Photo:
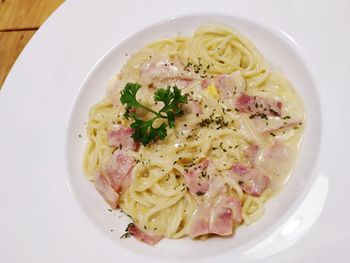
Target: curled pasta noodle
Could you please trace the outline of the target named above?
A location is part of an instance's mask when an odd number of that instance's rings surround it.
[[[251,196],[247,196],[242,208],[243,214],[242,212],[242,217],[245,223],[249,225],[250,224],[256,221],[263,215],[264,211],[264,207],[263,203],[260,198],[253,197]]]

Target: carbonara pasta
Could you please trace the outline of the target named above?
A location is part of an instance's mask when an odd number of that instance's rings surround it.
[[[90,109],[87,131],[88,141],[83,162],[83,169],[88,179],[95,183],[97,189],[113,209],[119,207],[134,220],[127,231],[140,240],[153,245],[163,237],[175,239],[187,236],[204,239],[213,234],[224,236],[230,235],[241,223],[252,224],[264,214],[264,202],[280,190],[287,180],[293,166],[303,130],[304,114],[303,103],[285,77],[273,70],[251,42],[239,33],[229,28],[214,24],[207,24],[198,28],[193,36],[158,40],[146,46],[131,56],[118,74],[111,79],[106,97]],[[174,127],[167,126],[165,138],[157,137],[146,145],[135,140],[135,129],[131,128],[132,118],[125,118],[126,106],[121,101],[121,92],[128,83],[138,83],[141,87],[137,93],[137,100],[157,113],[164,105],[154,100],[154,93],[160,89],[177,87],[188,100],[181,105],[182,114],[176,117]],[[150,113],[140,110],[133,111],[141,120],[150,120]],[[158,119],[152,124],[154,128],[160,127],[166,120]]]

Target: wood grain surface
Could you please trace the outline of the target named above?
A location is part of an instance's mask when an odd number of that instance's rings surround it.
[[[19,55],[28,41],[29,41],[36,31],[58,6],[62,4],[65,0],[0,0],[0,89],[8,73]]]
[[[38,29],[47,18],[63,1],[61,0],[0,0],[0,30],[16,30],[29,28]]]
[[[0,86],[1,86],[17,58],[27,43],[31,38],[36,31],[34,30],[27,30],[25,31],[18,31],[0,32],[0,57],[1,61],[0,62]]]

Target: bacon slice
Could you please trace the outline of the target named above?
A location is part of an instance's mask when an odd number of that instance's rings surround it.
[[[225,236],[231,235],[233,230],[232,228],[234,223],[235,224],[242,222],[241,211],[241,202],[233,197],[222,194],[217,198],[216,202],[212,202],[209,204],[203,204],[198,207],[191,224],[189,234],[191,237],[195,237],[206,234],[211,234],[209,233]]]
[[[224,207],[216,207],[218,208],[213,208],[212,213],[212,217],[213,219],[211,223],[209,233],[217,234],[218,235],[223,236],[227,236],[232,234],[232,209]]]
[[[189,190],[192,194],[201,195],[205,194],[208,190],[209,189],[209,185],[208,176],[206,176],[206,171],[209,165],[209,160],[206,159],[196,165],[191,167],[185,174],[184,179],[185,177],[185,183]]]
[[[259,157],[260,147],[257,145],[253,144],[244,149],[243,153],[244,155],[252,165],[256,165],[255,164]]]
[[[240,200],[235,198],[231,196],[226,196],[221,200],[221,204],[225,207],[227,207],[231,209],[232,211],[232,216],[233,224],[238,224],[242,222],[241,209],[242,205]]]
[[[188,104],[185,104],[183,108],[185,113],[192,113],[196,115],[198,114],[202,114],[203,112],[202,110],[199,102],[195,100],[191,99],[189,99],[188,102]]]
[[[222,178],[214,176],[209,176],[206,174],[214,175],[216,171],[214,164],[208,160],[204,160],[193,167],[185,174],[185,181],[191,193],[197,195],[203,195],[197,208],[190,226],[189,233],[190,237],[195,237],[206,234],[215,234],[223,236],[231,235],[233,230],[232,228],[234,223],[235,224],[242,222],[241,213],[241,204],[240,200],[228,195],[226,192],[226,188]]]
[[[120,147],[120,149],[130,149],[135,151],[139,148],[139,143],[135,142],[132,138],[131,136],[133,132],[132,128],[128,127],[124,127],[120,125],[119,127],[108,132],[108,142],[110,146]]]
[[[217,207],[212,209],[212,217],[213,219],[211,223],[209,232],[215,234],[223,236],[231,235],[232,233],[232,211],[230,208],[222,207]]]
[[[126,151],[118,149],[114,153],[104,166],[102,172],[106,177],[115,191],[119,192],[122,187],[128,187],[130,183],[131,179],[130,174],[132,169],[134,165],[134,159],[127,155]]]
[[[125,66],[124,65],[120,73],[116,76],[109,80],[107,91],[107,96],[111,101],[113,105],[117,107],[121,106],[120,97],[120,93],[127,83],[131,82],[135,82],[135,77],[134,77],[138,72],[136,69]]]
[[[178,88],[183,89],[188,87],[192,84],[194,83],[194,79],[193,79],[189,77],[172,77],[174,78],[159,79],[155,79],[152,84],[153,87],[158,88],[164,88],[170,85],[171,86],[172,86],[176,85]]]
[[[205,79],[201,81],[200,84],[202,89],[206,89],[207,87],[211,85],[211,80],[209,79]]]
[[[189,234],[192,237],[196,237],[202,235],[204,235],[210,233],[210,217],[212,212],[212,208],[208,206],[204,205],[203,206],[199,206],[193,217],[193,220],[190,227]]]
[[[149,85],[153,83],[155,86],[164,85],[164,81],[168,81],[173,82],[171,81],[181,80],[183,81],[188,80],[192,80],[191,74],[183,69],[182,65],[179,61],[171,60],[167,58],[157,58],[159,59],[152,60],[146,63],[141,64],[139,68],[140,72],[141,78],[144,84]],[[188,82],[178,83],[188,85]]]
[[[245,81],[240,71],[237,71],[231,74],[223,74],[218,76],[214,79],[213,80],[209,79],[202,80],[200,83],[201,88],[204,89],[211,85],[213,85],[219,93],[220,97],[228,107],[232,107],[235,103],[234,99],[236,95],[244,91],[246,86]]]
[[[232,225],[242,222],[241,211],[241,202],[237,199],[230,196],[223,196],[218,206],[214,207],[212,213],[212,221],[210,227],[210,233],[217,234],[223,236],[232,235]]]
[[[155,60],[145,63],[141,64],[139,68],[140,70],[141,78],[144,82],[146,84],[150,84],[152,83],[154,79],[158,78],[159,79],[163,79],[177,77],[179,73],[179,71],[178,67],[174,65],[174,63],[169,61],[169,60],[165,58],[163,59],[159,59]]]
[[[259,118],[255,118],[253,119],[253,123],[255,127],[260,133],[264,134],[273,132],[282,129],[287,128],[291,128],[297,126],[301,122],[295,119],[290,119],[286,120],[282,118],[273,116],[271,116],[266,119]]]
[[[269,177],[265,176],[262,172],[256,169],[252,168],[250,168],[244,165],[239,163],[235,163],[232,168],[232,171],[239,176],[239,183],[241,187],[244,191],[250,195],[255,196],[260,196],[262,192],[266,189],[270,182],[270,181]]]
[[[240,71],[237,71],[229,75],[227,74],[219,75],[215,80],[215,85],[219,91],[220,95],[223,99],[228,99],[237,94],[244,91],[245,89],[245,81]]]
[[[116,209],[119,196],[119,195],[112,187],[106,177],[99,172],[95,174],[95,186],[98,191],[109,205],[112,209]]]
[[[268,150],[266,154],[264,154],[264,159],[262,165],[262,169],[263,167],[264,171],[272,175],[278,176],[285,173],[285,172],[289,170],[290,166],[292,165],[293,157],[293,153],[290,148],[289,148],[280,142],[276,140],[275,140],[272,145]]]
[[[236,103],[236,108],[242,113],[247,113],[260,115],[263,114],[267,116],[281,116],[282,103],[278,101],[273,99],[265,98],[258,96],[251,96],[243,92],[242,92],[240,96],[237,98]]]
[[[192,83],[193,85],[194,80],[189,78],[181,78],[174,83],[180,88],[185,88],[191,85]]]
[[[139,229],[134,223],[128,225],[127,231],[132,235],[138,240],[148,244],[150,245],[154,245],[158,243],[163,237],[164,236],[154,234],[152,233],[147,233]]]

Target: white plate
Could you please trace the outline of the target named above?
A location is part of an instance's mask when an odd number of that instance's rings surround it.
[[[273,28],[268,28],[238,17],[218,15],[203,14],[177,17],[165,20],[143,29],[125,39],[112,49],[93,69],[84,83],[76,100],[75,100],[67,133],[66,150],[69,176],[72,188],[76,194],[79,202],[87,214],[103,232],[107,233],[119,246],[129,248],[136,252],[165,257],[191,259],[213,256],[228,251],[234,255],[243,249],[252,246],[265,237],[269,232],[275,231],[283,222],[286,226],[278,231],[283,232],[290,223],[284,221],[295,221],[291,216],[295,209],[305,197],[317,174],[312,172],[319,149],[322,128],[321,121],[321,112],[316,88],[311,75],[297,46],[283,33]],[[297,164],[289,182],[282,193],[276,198],[267,203],[265,217],[253,226],[239,228],[234,238],[213,238],[203,242],[194,242],[189,239],[185,239],[178,241],[163,240],[155,249],[131,239],[127,241],[119,238],[123,233],[128,222],[126,215],[120,219],[120,213],[108,213],[108,207],[91,184],[88,183],[81,170],[83,153],[87,140],[79,139],[76,134],[85,134],[88,111],[97,101],[105,96],[108,80],[118,72],[127,59],[126,54],[133,54],[149,42],[165,37],[190,36],[199,26],[209,22],[213,22],[232,27],[243,33],[256,44],[260,51],[281,71],[286,74],[304,100],[307,114],[304,137]],[[113,235],[108,233],[113,228]],[[308,212],[304,217],[310,216]]]
[[[229,260],[279,262],[308,262],[309,258],[323,262],[345,260],[346,250],[350,241],[349,218],[348,208],[347,187],[350,181],[342,164],[346,163],[346,147],[350,140],[345,136],[349,131],[349,123],[343,121],[348,91],[345,80],[349,69],[349,37],[342,32],[350,21],[345,11],[349,4],[330,5],[318,2],[318,9],[311,12],[304,11],[300,2],[290,2],[288,7],[271,5],[272,1],[243,3],[236,1],[224,1],[219,5],[213,2],[202,3],[199,11],[197,4],[179,0],[170,8],[164,3],[155,1],[122,3],[112,1],[97,4],[85,3],[67,2],[48,21],[34,37],[15,65],[0,94],[0,119],[1,123],[0,152],[1,177],[3,185],[0,192],[0,234],[1,259],[5,262],[68,262],[79,261],[92,262],[108,260],[128,259],[134,261],[180,261],[184,259],[197,259],[202,262],[216,260]],[[209,19],[233,26],[249,37],[263,54],[268,59],[288,76],[303,97],[307,108],[308,125],[301,155],[293,178],[282,193],[268,203],[267,212],[261,221],[250,227],[240,229],[232,239],[214,239],[207,242],[193,242],[189,240],[165,241],[154,247],[149,247],[131,239],[123,240],[118,239],[121,229],[116,227],[123,219],[111,216],[98,196],[81,175],[80,165],[83,140],[78,137],[82,130],[88,107],[101,98],[104,92],[106,79],[119,68],[125,59],[120,51],[130,52],[152,39],[167,35],[173,36],[178,30],[188,34],[200,23],[206,20],[208,16],[197,16],[154,26],[128,38],[110,52],[95,68],[77,96],[78,90],[88,72],[99,58],[113,46],[128,35],[133,34],[145,26],[175,15],[193,13],[226,13],[232,16],[214,16]],[[318,149],[321,121],[325,124],[322,132],[323,148]],[[322,116],[318,108],[317,93],[321,98]],[[319,157],[318,167],[313,165],[318,153]],[[293,39],[282,31],[281,26]],[[66,156],[69,164],[66,171]],[[302,53],[309,57],[309,62]]]

